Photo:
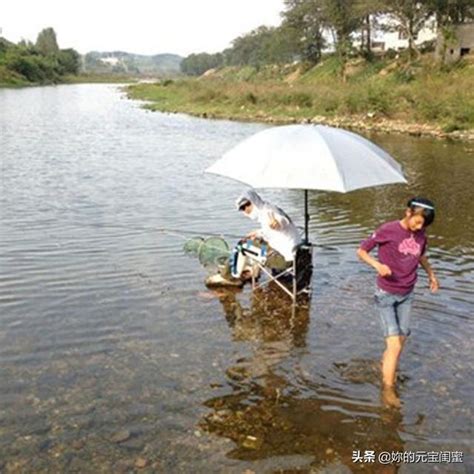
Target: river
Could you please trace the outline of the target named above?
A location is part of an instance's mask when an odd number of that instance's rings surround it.
[[[240,236],[251,229],[250,223],[234,210],[234,200],[243,188],[237,183],[202,172],[231,146],[266,126],[148,112],[125,97],[116,85],[70,85],[0,91],[0,472],[128,472],[134,468],[152,472],[473,472],[474,372],[474,145],[395,135],[370,135],[403,165],[409,184],[363,190],[347,194],[310,192],[310,234],[315,246],[312,303],[293,314],[284,300],[267,292],[213,293],[204,288],[205,270],[194,257],[184,254],[185,229],[206,235],[223,232]],[[378,364],[384,343],[373,304],[374,274],[355,257],[356,246],[381,223],[401,217],[406,200],[419,193],[436,201],[438,217],[429,231],[429,255],[441,283],[439,294],[429,294],[426,277],[421,274],[413,310],[412,336],[402,357],[399,383],[400,409],[387,407],[381,397]],[[462,451],[464,462],[399,463],[398,467],[353,460],[354,452],[433,452],[446,457]],[[292,215],[299,226],[303,224],[303,195],[297,191],[274,190],[261,193]],[[161,232],[163,228],[179,229],[177,233]]]

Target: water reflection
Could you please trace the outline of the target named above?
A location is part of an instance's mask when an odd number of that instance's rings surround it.
[[[239,291],[220,290],[215,292],[222,306],[232,339],[241,343],[251,343],[251,354],[246,357],[238,357],[225,371],[228,393],[207,399],[203,404],[210,410],[198,424],[207,432],[232,440],[236,445],[226,455],[231,458],[245,461],[268,460],[271,466],[272,460],[279,459],[281,469],[285,459],[294,467],[307,469],[328,466],[344,465],[353,471],[376,472],[395,472],[398,467],[353,462],[353,450],[364,454],[365,450],[397,452],[403,451],[404,442],[399,434],[403,421],[401,410],[387,406],[382,393],[380,402],[346,397],[344,391],[319,382],[314,382],[301,366],[301,357],[306,353],[307,337],[310,319],[310,301],[305,305],[294,306],[272,286],[259,289],[252,294],[249,307],[244,307],[239,300]],[[347,383],[373,383],[377,385],[380,378],[376,363],[371,360],[355,360],[345,364],[334,364],[333,369]]]

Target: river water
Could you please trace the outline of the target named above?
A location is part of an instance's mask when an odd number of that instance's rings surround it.
[[[310,231],[315,247],[312,304],[293,313],[284,298],[269,291],[210,293],[203,284],[207,272],[196,260],[183,252],[184,235],[158,231],[163,228],[241,235],[251,229],[250,223],[232,208],[242,185],[202,172],[232,146],[265,126],[147,112],[111,85],[75,85],[0,91],[0,472],[128,472],[144,465],[149,472],[472,472],[474,468],[473,432],[474,352],[474,145],[400,136],[370,136],[403,164],[409,183],[342,194],[310,192]],[[430,294],[423,274],[416,289],[411,336],[401,360],[399,389],[401,408],[389,407],[381,395],[378,363],[384,344],[373,305],[374,273],[355,258],[357,244],[382,222],[400,217],[406,200],[417,193],[432,198],[438,206],[437,220],[429,230],[431,260],[443,287],[437,295]],[[370,453],[422,451],[455,458],[452,452],[463,452],[463,462],[401,463],[389,466],[353,460],[354,450],[369,460]],[[296,191],[273,190],[261,193],[303,224],[303,195]]]

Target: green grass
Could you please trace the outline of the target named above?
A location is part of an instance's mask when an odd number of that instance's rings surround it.
[[[110,74],[81,74],[77,75],[72,75],[64,76],[61,81],[63,83],[73,84],[88,83],[133,83],[138,82],[136,78],[124,75]]]
[[[29,84],[24,77],[14,72],[7,68],[3,65],[0,65],[0,87],[19,87],[24,86]]]
[[[470,64],[448,68],[439,68],[428,59],[424,58],[416,63],[401,63],[385,60],[370,62],[359,60],[350,65],[343,81],[340,65],[335,57],[329,57],[322,63],[294,78],[294,73],[299,66],[267,66],[258,70],[254,68],[226,68],[207,77],[177,80],[170,83],[140,84],[129,86],[128,91],[130,97],[147,101],[150,109],[171,112],[183,112],[197,115],[248,120],[272,119],[277,122],[287,122],[312,118],[316,116],[331,117],[362,117],[373,116],[410,123],[425,123],[447,131],[474,129],[474,65]],[[288,80],[293,73],[293,80]]]
[[[132,83],[137,81],[137,79],[129,76],[118,75],[90,74],[82,74],[78,75],[70,75],[61,77],[57,83],[73,84],[80,83]],[[21,75],[11,70],[0,64],[0,87],[15,87],[36,86],[41,84],[39,83],[35,83],[27,80]],[[46,82],[40,85],[48,84]]]

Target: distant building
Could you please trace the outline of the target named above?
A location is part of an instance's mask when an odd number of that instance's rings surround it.
[[[445,40],[441,34],[439,36],[436,51],[436,55],[440,60],[444,53],[444,62],[453,62],[458,60],[462,57],[470,54],[474,54],[474,22],[472,23],[460,24],[454,26],[454,38],[448,41],[446,45],[444,44]]]
[[[103,57],[105,58],[100,58],[100,61],[107,64],[114,66],[121,63],[121,61],[119,58],[115,57]]]
[[[126,72],[128,71],[128,67],[123,58],[116,56],[112,54],[108,54],[104,57],[99,58],[99,61],[111,67],[115,71],[121,71]]]
[[[442,35],[438,30],[436,19],[433,16],[427,19],[423,27],[414,38],[415,46],[420,46],[428,42],[436,43],[435,54],[438,59],[444,55],[444,62],[454,62],[467,55],[474,55],[474,22],[459,24],[453,26],[453,39],[448,40],[446,45],[444,45],[444,39]],[[400,51],[407,49],[409,45],[408,37],[403,30],[394,20],[387,16],[383,16],[379,20],[378,26],[372,26],[371,47],[372,52],[381,54],[389,50]],[[326,37],[327,43],[326,52],[335,52],[334,41],[328,36]],[[356,48],[360,48],[362,39],[361,35],[353,35],[352,45]]]
[[[382,21],[385,27],[391,27],[392,31],[378,31],[373,35],[371,44],[373,52],[382,52],[392,49],[390,50],[400,51],[408,48],[409,44],[407,35],[392,21],[387,19]],[[418,46],[426,42],[435,40],[437,36],[436,31],[436,22],[434,17],[427,20],[424,26],[414,38],[414,43]]]

